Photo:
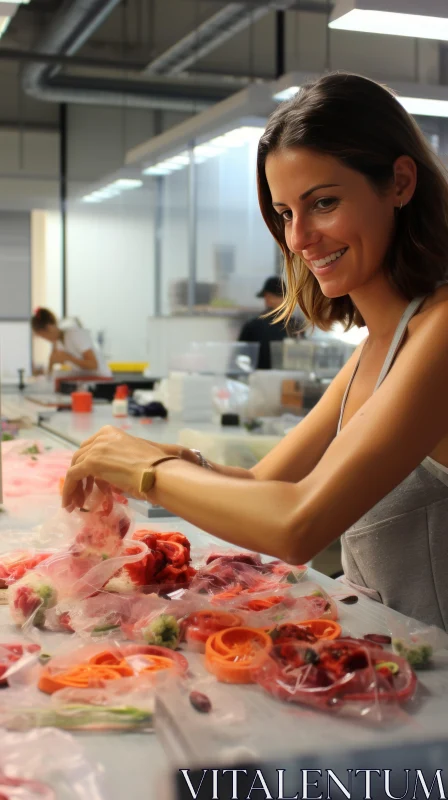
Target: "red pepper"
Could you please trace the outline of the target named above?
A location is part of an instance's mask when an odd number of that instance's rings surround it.
[[[327,710],[343,710],[345,702],[359,704],[360,709],[382,703],[405,702],[411,698],[415,692],[417,681],[415,674],[405,659],[380,649],[376,649],[361,640],[347,639],[322,641],[314,646],[310,646],[290,640],[280,644],[275,643],[269,659],[261,665],[257,675],[257,682],[269,692],[280,699],[318,707]],[[394,664],[396,672],[389,668],[386,675],[383,668],[384,662]]]

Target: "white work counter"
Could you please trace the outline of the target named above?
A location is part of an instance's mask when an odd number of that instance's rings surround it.
[[[430,737],[446,737],[448,709],[448,651],[443,651],[435,657],[434,668],[418,674],[422,687],[417,703],[412,707],[409,717],[387,728],[373,728],[363,724],[358,720],[348,720],[308,711],[305,716],[292,717],[290,707],[269,699],[273,713],[265,720],[274,741],[282,736],[283,722],[294,735],[289,737],[289,753],[300,754],[334,749],[336,742],[348,746],[371,747],[396,743],[400,741],[421,741]],[[169,767],[169,762],[156,735],[143,733],[105,734],[77,733],[76,737],[83,743],[88,759],[105,767],[106,800],[122,800],[127,797],[136,800],[155,800],[165,795],[161,783]],[[355,605],[347,606],[338,602],[341,626],[352,635],[387,632],[385,614],[392,614],[397,620],[402,617],[363,596]],[[191,541],[193,554],[217,540],[183,521],[173,519],[170,523],[184,532]],[[317,582],[331,595],[341,595],[342,585],[311,569],[306,579]],[[77,419],[61,413],[53,416],[52,421],[58,424],[51,429],[81,434]],[[0,634],[19,639],[20,633],[10,624],[8,607],[0,607]],[[63,634],[43,633],[40,640],[47,652],[53,652],[68,638]],[[52,436],[34,428],[24,433],[30,439],[42,438],[47,446],[58,446]],[[165,437],[168,431],[175,431],[175,427],[154,425],[141,428],[155,439],[152,429]],[[104,409],[96,411],[89,423],[99,427],[107,421]],[[0,542],[9,522],[0,517]],[[140,428],[138,421],[133,421],[133,428]],[[248,692],[262,691],[249,686]],[[237,692],[246,691],[241,687],[234,687]],[[254,720],[254,727],[261,724],[259,720]],[[89,435],[90,431],[84,430],[82,435]],[[410,763],[408,767],[420,767]],[[182,764],[186,769],[190,764]]]

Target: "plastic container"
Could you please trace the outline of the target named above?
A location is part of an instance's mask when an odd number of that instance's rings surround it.
[[[129,391],[126,385],[117,386],[114,398],[112,402],[112,412],[113,416],[118,418],[122,417],[126,417],[128,414],[128,397]]]
[[[72,411],[76,413],[91,413],[93,406],[93,396],[91,392],[83,391],[79,391],[71,393],[72,405]]]

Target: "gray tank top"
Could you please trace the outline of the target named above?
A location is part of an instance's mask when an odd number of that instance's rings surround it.
[[[447,531],[448,509],[448,469],[427,456],[415,470],[341,536],[344,582],[361,592],[407,615],[448,630],[448,550]],[[405,311],[399,323],[374,390],[380,386],[391,368],[405,335],[409,321],[419,309],[426,298],[420,297],[411,302]],[[338,427],[340,431],[347,398],[359,365],[359,359],[343,399]]]

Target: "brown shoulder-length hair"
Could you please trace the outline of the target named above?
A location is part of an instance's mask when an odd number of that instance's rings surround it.
[[[390,279],[398,290],[408,299],[433,292],[437,284],[448,279],[448,187],[443,166],[438,161],[414,120],[405,110],[390,90],[367,78],[347,73],[330,73],[305,86],[289,101],[282,103],[271,116],[258,147],[257,172],[259,203],[264,220],[284,254],[287,291],[276,318],[290,320],[297,303],[311,325],[327,330],[336,322],[344,323],[346,330],[353,325],[364,326],[364,321],[348,295],[328,299],[321,291],[317,280],[299,257],[290,252],[286,243],[283,219],[274,211],[265,169],[267,155],[280,149],[303,147],[337,158],[346,166],[364,175],[379,193],[388,187],[393,179],[393,166],[398,156],[407,155],[415,161],[417,168],[417,186],[411,201],[397,214],[394,236],[389,249],[386,265]]]
[[[57,325],[57,319],[55,315],[50,310],[46,308],[41,307],[36,309],[31,320],[31,326],[34,333],[38,333],[45,330],[49,325]]]

